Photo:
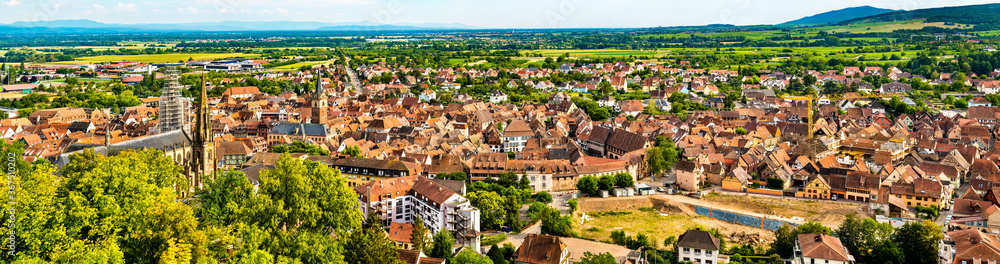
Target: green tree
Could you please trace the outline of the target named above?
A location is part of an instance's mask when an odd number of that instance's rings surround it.
[[[905,224],[897,230],[893,235],[892,241],[898,245],[906,263],[931,264],[937,262],[938,243],[943,237],[940,226],[930,220],[926,220],[921,222],[910,222]]]
[[[449,263],[458,264],[492,264],[494,263],[490,258],[485,256],[481,256],[471,249],[467,249],[462,251],[453,258],[451,260]]]
[[[324,156],[329,156],[330,152],[315,145],[307,144],[303,142],[299,141],[295,141],[289,145],[277,145],[272,147],[271,152],[274,153],[303,153],[311,155]]]
[[[663,243],[664,247],[668,247],[675,248],[677,240],[677,236],[670,236],[666,238]]]
[[[602,190],[608,190],[608,191],[612,190],[615,186],[616,181],[615,176],[611,175],[602,175],[598,180],[598,185],[601,191]]]
[[[352,145],[353,146],[347,146],[340,154],[346,155],[350,157],[354,157],[358,158],[362,157],[362,153],[360,147]]]
[[[618,187],[626,188],[630,188],[634,187],[635,184],[632,176],[628,173],[618,173],[614,176],[615,178],[615,186]]]
[[[851,212],[837,229],[837,233],[844,246],[857,257],[858,262],[867,263],[886,263],[886,260],[894,259],[891,254],[887,256],[876,256],[874,249],[881,247],[896,247],[895,243],[889,243],[894,230],[889,223],[880,223],[870,218],[862,218]],[[901,258],[891,263],[902,263]],[[891,252],[891,250],[886,250],[880,253]]]
[[[582,264],[617,264],[615,257],[609,253],[595,254],[589,252],[585,252],[584,255],[579,262],[575,263]]]
[[[413,231],[411,232],[410,243],[413,245],[413,249],[419,251],[423,251],[427,245],[428,237],[428,230],[423,221],[422,217],[415,217],[413,225]]]
[[[599,189],[598,185],[598,181],[596,177],[592,176],[584,176],[579,179],[576,185],[577,189],[584,193],[591,194],[596,194]]]
[[[430,257],[444,259],[449,259],[454,255],[453,250],[455,242],[454,238],[449,230],[443,229],[433,236],[433,240],[432,247],[429,254]]]
[[[630,238],[625,232],[620,230],[616,230],[611,232],[610,237],[612,241],[612,243],[619,245],[625,246],[629,244],[630,244]]]
[[[480,210],[481,214],[481,223],[485,228],[498,229],[504,224],[507,213],[506,209],[503,207],[504,199],[498,194],[494,192],[484,191],[479,192],[472,192],[467,194],[467,197],[472,205]]]
[[[451,180],[462,181],[468,181],[469,179],[466,173],[464,172],[458,171],[460,172],[446,173],[442,173],[439,174],[434,178],[439,179]]]
[[[542,191],[536,194],[535,195],[535,200],[539,202],[547,204],[552,202],[553,200],[552,196],[548,192]]]
[[[675,147],[674,143],[671,139],[664,137],[657,137],[655,147],[647,150],[647,154],[646,161],[650,174],[657,175],[666,171],[673,167],[674,164],[679,161],[680,155],[680,151]]]
[[[494,264],[507,264],[509,260],[515,251],[515,247],[511,243],[507,243],[499,247],[495,245],[488,251],[487,256],[492,260]]]
[[[209,261],[206,246],[206,235],[198,228],[198,222],[191,207],[179,202],[174,186],[188,186],[181,173],[182,169],[159,151],[149,150],[145,151],[126,151],[112,157],[105,157],[89,151],[71,156],[71,164],[60,170],[62,177],[54,193],[46,193],[46,189],[32,190],[33,195],[45,195],[35,202],[46,201],[54,202],[52,209],[60,212],[41,210],[37,212],[48,212],[56,219],[40,216],[40,220],[48,219],[47,228],[36,220],[31,220],[34,224],[20,223],[17,228],[30,227],[36,231],[22,230],[25,242],[38,243],[24,235],[34,232],[53,232],[44,236],[49,243],[22,246],[18,248],[46,247],[50,249],[70,248],[45,257],[49,259],[59,259],[72,255],[89,258],[98,256],[81,252],[90,245],[108,245],[115,242],[113,247],[98,250],[113,260],[120,258],[129,263],[151,263],[174,260]],[[51,168],[38,164],[38,172],[51,172]],[[35,185],[22,183],[23,187]]]
[[[573,222],[569,216],[561,216],[560,211],[550,206],[544,205],[536,214],[541,221],[542,224],[541,231],[544,234],[559,236],[571,237],[575,236],[572,226]]]
[[[400,264],[405,263],[397,258],[396,244],[388,238],[383,230],[377,226],[380,220],[373,214],[369,222],[375,222],[376,226],[356,230],[350,233],[344,243],[344,262],[349,263],[372,264]]]
[[[341,175],[339,170],[317,162],[294,159],[285,153],[276,163],[276,169],[261,171],[260,176],[261,182],[259,194],[271,201],[264,201],[268,206],[266,213],[270,218],[264,227],[278,229],[295,227],[299,229],[322,231],[339,231],[354,230],[361,226],[361,215],[357,208],[358,194],[351,188],[347,186],[346,178]]]

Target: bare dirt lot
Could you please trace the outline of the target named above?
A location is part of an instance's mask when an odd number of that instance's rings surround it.
[[[847,214],[854,213],[865,216],[866,212],[861,210],[864,206],[860,204],[813,200],[774,197],[748,196],[721,194],[709,194],[702,201],[709,203],[761,214],[773,215],[791,218],[800,218],[806,221],[811,221],[821,223],[829,227],[834,228],[838,227],[845,218]]]
[[[580,198],[580,209],[574,216],[576,230],[581,237],[610,242],[611,231],[621,230],[631,236],[641,233],[647,234],[662,248],[664,239],[670,236],[677,236],[690,229],[699,228],[717,228],[727,236],[727,241],[765,246],[775,239],[771,231],[708,218],[694,213],[685,204],[692,204],[751,215],[780,219],[795,223],[810,221],[818,222],[832,228],[838,227],[848,213],[866,214],[861,209],[864,205],[839,202],[755,196],[748,196],[712,193],[701,199],[672,195],[600,198]],[[580,221],[585,212],[588,219]]]
[[[765,246],[773,240],[773,233],[770,231],[708,218],[696,214],[681,203],[665,196],[645,196],[641,197],[610,198],[600,199],[594,198],[581,200],[581,211],[574,215],[576,230],[581,237],[610,243],[610,233],[619,229],[631,236],[642,233],[648,235],[659,247],[664,248],[663,241],[668,237],[681,235],[687,230],[696,228],[709,229],[714,228],[718,229],[727,236],[727,241]],[[580,222],[584,212],[587,216],[587,220]]]

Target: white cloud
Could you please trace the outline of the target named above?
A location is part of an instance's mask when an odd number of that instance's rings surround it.
[[[137,5],[132,3],[126,3],[128,4],[121,3],[117,3],[114,8],[115,11],[134,12],[138,11],[139,9]]]
[[[22,2],[18,0],[10,0],[12,1],[8,1],[0,3],[0,4],[8,6],[18,6],[22,4]]]
[[[222,8],[224,9],[219,9],[219,12],[223,14],[235,14],[242,13],[246,14],[247,13],[251,13],[251,11],[246,9],[228,9]]]
[[[201,12],[199,9],[192,7],[190,7],[184,8],[179,7],[177,8],[178,12],[187,13],[197,14]]]
[[[289,13],[289,11],[287,9],[283,8],[276,8],[277,12],[282,14],[283,15],[288,15]]]

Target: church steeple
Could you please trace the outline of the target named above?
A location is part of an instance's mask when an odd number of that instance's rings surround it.
[[[112,136],[113,126],[114,125],[113,120],[108,120],[105,131],[105,145],[106,147],[110,146],[112,140]]]
[[[311,122],[321,124],[326,123],[327,117],[328,100],[328,96],[323,86],[322,81],[323,69],[318,67],[317,72],[318,72],[316,89],[312,97],[312,110]]]
[[[211,116],[207,101],[208,100],[207,93],[207,84],[205,75],[203,73],[202,80],[202,87],[197,109],[196,112],[196,120],[194,136],[195,137],[194,142],[203,142],[212,143],[214,139],[211,126]]]
[[[193,155],[193,165],[192,176],[194,177],[191,182],[192,188],[201,188],[203,183],[202,176],[213,177],[216,166],[216,154],[214,138],[214,132],[212,131],[210,110],[208,106],[207,85],[205,74],[202,74],[202,88],[196,111],[196,120],[191,139]]]
[[[318,71],[317,84],[316,91],[314,91],[318,94],[325,94],[322,83],[322,79],[323,71],[321,67]]]

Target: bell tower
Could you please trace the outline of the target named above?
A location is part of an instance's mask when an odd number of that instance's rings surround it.
[[[312,123],[322,124],[326,123],[327,119],[328,103],[328,95],[323,87],[322,80],[323,71],[321,67],[316,71],[318,71],[317,83],[316,89],[312,97],[312,103],[311,101],[312,109]]]

